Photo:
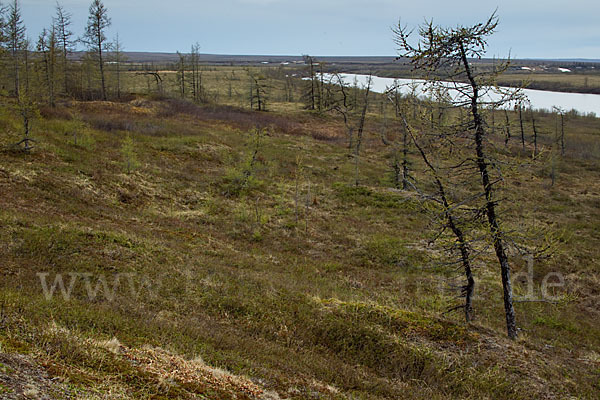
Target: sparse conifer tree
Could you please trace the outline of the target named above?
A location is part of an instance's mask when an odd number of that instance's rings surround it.
[[[88,20],[82,42],[88,46],[90,55],[96,63],[100,73],[101,85],[101,95],[103,100],[107,100],[105,69],[105,54],[109,49],[109,43],[106,36],[106,31],[111,24],[111,20],[108,16],[108,11],[101,0],[93,0],[89,8],[89,13]]]
[[[48,99],[48,102],[52,108],[55,106],[55,88],[57,56],[57,50],[58,52],[55,27],[53,25],[50,31],[44,28],[38,39],[37,48],[42,60],[43,68],[43,72]]]
[[[116,90],[117,98],[120,99],[121,97],[121,90],[122,86],[121,77],[121,64],[127,59],[123,53],[123,45],[119,38],[119,34],[117,33],[113,41],[112,46],[112,50],[113,50],[111,59],[114,62],[116,79]]]
[[[305,108],[309,110],[317,110],[319,106],[320,102],[319,97],[320,90],[319,85],[319,79],[317,75],[317,67],[318,63],[314,57],[308,55],[304,55],[303,58],[306,65],[306,87],[302,96],[305,104]]]
[[[186,92],[186,56],[178,51],[177,52],[178,57],[177,68],[177,80],[179,88],[179,92],[181,99],[185,98]]]
[[[193,97],[194,102],[201,102],[203,98],[202,75],[200,68],[200,45],[196,42],[191,48],[191,52],[189,56],[189,61],[191,72],[191,80],[190,80],[192,99]]]
[[[465,177],[479,180],[481,192],[472,194],[464,204],[469,203],[480,215],[485,216],[489,238],[499,264],[504,296],[504,303],[507,332],[510,338],[517,338],[516,318],[513,303],[513,293],[511,279],[511,270],[507,251],[508,247],[504,231],[501,224],[498,208],[501,201],[497,195],[497,184],[502,182],[502,176],[496,176],[497,166],[492,158],[487,139],[486,123],[483,112],[484,107],[497,107],[519,98],[519,91],[504,91],[496,86],[496,77],[508,67],[508,63],[496,64],[491,72],[475,71],[470,59],[481,58],[485,51],[488,37],[497,29],[498,19],[494,13],[487,21],[470,26],[460,26],[453,28],[445,28],[435,25],[431,21],[423,24],[418,31],[419,41],[417,45],[410,44],[410,31],[400,24],[394,30],[394,39],[399,48],[400,56],[409,58],[414,68],[424,70],[427,74],[427,80],[430,86],[440,86],[454,90],[457,94],[451,103],[457,108],[469,107],[469,124],[460,126],[453,138],[457,141],[466,139],[464,149],[470,148],[474,149],[474,154],[465,156],[458,169],[477,172]],[[500,96],[500,101],[485,101],[486,94],[493,91]],[[450,132],[440,132],[440,140],[446,141]],[[444,73],[444,81],[439,77]],[[467,164],[473,168],[467,168]]]
[[[56,7],[56,14],[53,23],[55,27],[56,37],[61,54],[63,81],[63,90],[65,94],[69,94],[69,80],[68,57],[71,52],[72,52],[74,43],[73,38],[73,33],[70,28],[72,21],[72,15],[63,8],[61,4],[57,2]]]
[[[31,129],[33,121],[39,117],[39,110],[36,104],[31,97],[24,93],[21,93],[19,98],[15,107],[18,114],[21,118],[22,124],[22,139],[14,146],[22,146],[22,149],[26,152],[33,150],[33,145],[36,141],[31,136]]]
[[[4,36],[11,59],[14,85],[14,93],[17,98],[19,98],[21,93],[21,58],[23,54],[27,52],[27,42],[25,36],[25,27],[22,18],[18,0],[14,0],[8,8],[8,12],[7,19],[4,25]]]
[[[128,133],[123,140],[121,148],[121,153],[124,161],[124,165],[126,173],[129,174],[135,169],[139,167],[139,162],[137,158],[137,153],[134,142],[131,136]]]

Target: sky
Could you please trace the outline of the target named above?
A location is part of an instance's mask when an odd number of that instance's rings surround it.
[[[192,44],[198,42],[202,53],[258,55],[302,55],[395,56],[396,52],[391,29],[399,20],[408,27],[414,27],[430,19],[441,26],[471,25],[484,20],[496,9],[500,22],[497,32],[490,38],[487,57],[533,58],[579,58],[600,59],[600,0],[498,0],[494,1],[480,0],[413,0],[409,1],[391,0],[160,0],[103,0],[113,23],[107,34],[112,39],[117,32],[126,51],[161,52],[189,51]],[[21,11],[31,39],[35,39],[43,27],[48,27],[55,12],[56,0],[19,0]],[[73,30],[78,37],[83,33],[91,0],[60,0],[61,5],[73,15]],[[0,0],[5,4],[11,0]]]

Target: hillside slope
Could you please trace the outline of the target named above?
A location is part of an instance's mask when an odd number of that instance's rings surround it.
[[[43,111],[33,133],[38,143],[29,155],[6,145],[0,155],[0,260],[0,398],[107,398],[390,399],[394,398],[455,399],[597,398],[600,389],[600,247],[600,163],[589,143],[597,144],[598,120],[581,118],[575,123],[591,157],[568,156],[561,165],[558,183],[549,189],[546,165],[520,171],[506,182],[509,197],[517,205],[504,215],[509,226],[528,223],[550,227],[561,235],[561,244],[550,259],[542,261],[534,275],[536,290],[545,273],[557,270],[567,278],[557,302],[525,302],[516,304],[521,336],[515,343],[504,337],[500,278],[492,257],[484,255],[477,265],[478,292],[475,323],[465,326],[460,313],[444,313],[459,301],[451,288],[458,275],[454,270],[438,266],[430,257],[440,251],[428,244],[428,223],[418,196],[390,188],[388,153],[375,134],[369,137],[360,166],[361,186],[354,186],[355,166],[348,156],[341,121],[333,117],[298,113],[253,113],[226,107],[201,107],[171,100],[140,99],[127,103],[71,102]],[[18,142],[19,122],[7,103],[0,114],[0,144]],[[527,270],[524,260],[514,260],[515,272]],[[549,127],[555,122],[548,117],[539,122]]]

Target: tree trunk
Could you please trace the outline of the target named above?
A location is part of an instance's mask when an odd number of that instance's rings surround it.
[[[357,138],[355,150],[355,171],[356,169],[355,185],[358,186],[359,184],[359,163],[360,151],[362,143],[363,134],[367,111],[368,107],[369,97],[372,81],[370,75],[369,77],[365,95],[363,108],[361,115],[357,132]]]
[[[14,68],[15,78],[14,82],[15,86],[15,94],[18,99],[20,95],[20,75],[19,64],[18,53],[19,52],[15,51],[13,56],[14,60]]]
[[[518,111],[519,112],[519,116],[520,128],[522,145],[522,149],[525,150],[525,136],[523,119],[522,112],[522,108],[520,105]]]
[[[402,171],[402,189],[407,191],[408,187],[409,172],[408,165],[408,133],[406,127],[403,133],[403,148]]]
[[[27,46],[24,50],[24,64],[25,70],[24,69],[25,76],[24,74],[25,86],[25,93],[28,97],[30,94],[30,76],[29,53],[29,49]]]
[[[475,283],[470,262],[470,254],[468,244],[463,232],[460,228],[456,219],[451,210],[450,204],[448,200],[444,186],[439,176],[435,167],[431,163],[422,148],[418,143],[415,137],[411,132],[406,120],[403,116],[405,131],[410,134],[415,145],[425,163],[432,173],[444,208],[444,217],[446,221],[446,225],[451,229],[456,238],[460,252],[461,261],[467,282],[461,289],[461,293],[465,298],[464,309],[465,315],[465,319],[467,323],[472,321],[473,313],[472,302],[474,293]]]
[[[532,110],[530,110],[532,122],[533,134],[533,142],[534,146],[533,157],[534,159],[537,155],[538,151],[537,141],[538,137],[537,127],[536,126],[534,114]]]
[[[505,128],[506,130],[505,142],[505,146],[508,146],[509,141],[511,137],[510,126],[510,121],[508,113],[508,111],[504,110],[506,122]]]
[[[473,118],[475,133],[475,139],[477,159],[477,165],[481,176],[486,202],[486,212],[496,256],[500,264],[503,289],[504,305],[508,336],[512,339],[517,338],[516,319],[513,304],[513,294],[510,276],[510,267],[507,256],[501,230],[496,215],[496,203],[493,197],[493,187],[490,181],[486,158],[483,145],[483,139],[485,134],[484,123],[478,109],[479,88],[474,78],[464,47],[461,42],[460,46],[462,62],[473,91],[471,99],[471,113]]]
[[[565,154],[565,133],[564,126],[565,128],[564,119],[564,114],[561,113],[561,138],[560,136],[561,142],[561,155],[564,156]]]
[[[65,95],[69,93],[68,84],[68,74],[67,53],[67,45],[65,41],[63,41],[63,53],[62,57],[64,80],[63,82]]]
[[[102,51],[102,42],[100,37],[98,37],[98,49],[99,63],[99,67],[101,76],[101,80],[102,100],[107,101],[106,91],[105,78],[104,71],[104,67]]]
[[[310,95],[311,97],[311,105],[310,109],[315,111],[315,80],[314,67],[312,59],[310,59],[310,69],[311,89]]]

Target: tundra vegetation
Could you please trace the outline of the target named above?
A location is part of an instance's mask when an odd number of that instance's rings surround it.
[[[399,47],[433,84],[430,98],[402,94],[393,87],[385,94],[342,79],[316,57],[306,56],[304,65],[204,66],[198,42],[170,64],[128,63],[118,37],[110,47],[104,31],[111,18],[101,1],[93,1],[86,31],[87,53],[75,58],[71,14],[59,4],[50,25],[34,43],[28,43],[17,0],[2,9],[0,128],[0,397],[101,398],[323,399],[596,398],[600,390],[600,246],[600,119],[568,110],[530,110],[524,100],[514,109],[478,102],[475,93],[502,79],[496,72],[479,68],[476,60],[498,21],[451,29],[425,25],[422,37],[432,47],[414,45],[401,25],[395,34]],[[456,85],[466,85],[467,102],[461,105],[437,84],[439,67],[459,56]],[[507,266],[512,284],[512,311],[507,307]]]

